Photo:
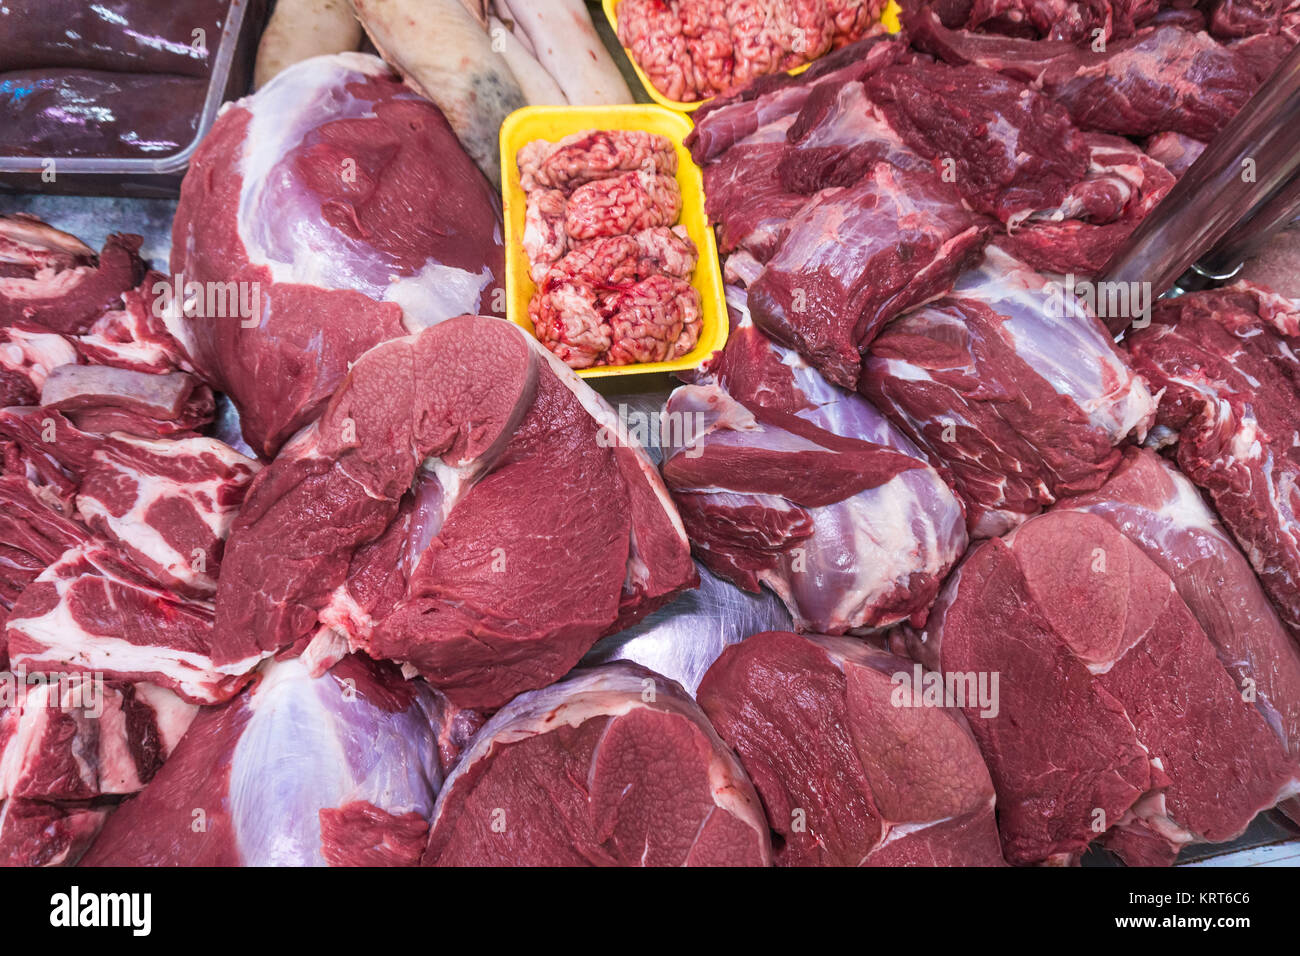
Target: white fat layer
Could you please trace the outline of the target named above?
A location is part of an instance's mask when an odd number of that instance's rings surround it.
[[[267,266],[275,283],[293,283],[358,291],[378,301],[394,302],[402,307],[408,328],[422,328],[453,316],[477,311],[480,295],[492,280],[488,268],[476,274],[428,260],[415,274],[395,275],[389,258],[365,242],[346,235],[321,221],[318,198],[304,189],[283,189],[291,173],[280,166],[283,159],[312,131],[331,121],[374,117],[373,102],[349,94],[346,85],[369,78],[389,75],[388,67],[378,58],[356,52],[308,59],[283,72],[255,94],[238,103],[252,114],[240,160],[241,183],[237,229],[251,263]],[[272,249],[272,236],[285,229],[292,224],[292,254]]]
[[[215,593],[216,580],[208,570],[196,570],[194,555],[180,552],[148,518],[148,510],[159,501],[180,499],[187,502],[215,539],[224,541],[239,510],[238,505],[220,505],[222,492],[229,484],[246,484],[261,466],[217,440],[205,437],[171,440],[150,440],[115,434],[115,441],[139,449],[149,456],[163,459],[205,457],[213,458],[223,473],[181,481],[149,471],[147,461],[123,460],[111,453],[98,452],[95,458],[135,485],[136,495],[130,507],[120,514],[91,496],[79,494],[76,499],[77,509],[88,524],[102,523],[115,538],[138,551],[172,578],[200,592]],[[233,482],[228,471],[237,468],[246,469],[239,482]]]
[[[11,618],[6,626],[39,646],[39,650],[12,652],[11,664],[34,673],[50,671],[107,672],[147,676],[152,680],[174,686],[189,699],[217,704],[222,696],[218,688],[224,678],[208,656],[161,644],[137,645],[123,639],[88,632],[72,610],[69,593],[76,580],[63,577],[60,571],[69,564],[74,564],[94,550],[95,545],[83,545],[71,549],[35,580],[53,585],[59,599],[51,609],[38,617]],[[98,572],[111,581],[136,591],[139,585],[115,578],[112,573],[96,565]]]

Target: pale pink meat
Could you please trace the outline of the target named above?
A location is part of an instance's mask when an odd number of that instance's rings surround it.
[[[699,294],[685,278],[693,271],[697,257],[692,243],[675,231],[660,227],[635,234],[599,238],[582,244],[547,271],[529,308],[538,340],[573,368],[663,360],[687,354],[698,340],[702,318]]]
[[[733,56],[730,25],[728,21],[726,0],[679,0],[678,6],[682,23],[682,30],[691,54],[691,74],[695,90],[703,97],[728,92],[733,85]]]
[[[677,172],[677,154],[672,142],[664,136],[639,130],[595,130],[576,133],[555,142],[535,139],[520,150],[517,159],[521,176],[521,185],[527,192],[539,187],[570,191],[588,182],[609,177],[623,172],[646,171],[671,176]]]
[[[832,24],[833,32],[832,47],[837,49],[860,38],[867,33],[873,23],[878,20],[886,5],[887,0],[825,0],[825,5]]]
[[[761,76],[802,65],[865,36],[874,26],[884,6],[884,0],[621,0],[618,6],[618,35],[653,86],[663,95],[677,101],[692,102],[736,91]]]
[[[772,4],[772,16],[776,24],[776,37],[784,54],[780,67],[786,69],[795,68],[824,54],[830,49],[834,33],[834,24],[828,14],[828,8],[825,0],[775,0]]]
[[[565,254],[568,248],[568,237],[565,227],[567,200],[563,192],[557,189],[539,189],[528,194],[526,203],[525,226],[522,245],[530,263],[530,271],[534,281],[538,281],[548,268]]]
[[[529,311],[538,340],[572,368],[586,368],[598,364],[612,344],[613,333],[599,312],[594,289],[590,283],[567,279],[560,279],[540,290],[530,302]]]
[[[701,98],[694,84],[694,71],[691,53],[678,12],[673,5],[662,0],[621,0],[618,9],[618,30],[620,41],[632,54],[633,58],[656,89],[669,99],[686,102]]]
[[[625,364],[661,361],[678,357],[692,349],[698,338],[701,314],[699,293],[683,279],[656,273],[628,288],[603,297],[615,339],[606,358],[606,364]]]
[[[633,232],[657,226],[669,226],[676,222],[681,210],[681,190],[674,178],[655,173],[629,172],[607,179],[596,180],[575,189],[569,197],[565,218],[565,227],[571,240],[591,239]]]
[[[776,34],[777,24],[771,13],[771,4],[765,0],[737,0],[730,5],[728,12],[731,28],[734,62],[734,83],[738,86],[746,85],[755,78],[777,71],[785,51],[780,44]]]
[[[659,361],[690,353],[698,340],[702,323],[701,297],[689,282],[698,262],[698,253],[684,226],[674,226],[682,207],[681,189],[674,175],[677,167],[676,147],[667,138],[642,131],[583,131],[553,143],[540,140],[527,144],[516,157],[527,199],[523,245],[537,289],[528,307],[537,339],[571,368]]]

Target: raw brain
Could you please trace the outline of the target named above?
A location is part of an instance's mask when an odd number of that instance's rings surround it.
[[[183,185],[173,231],[172,272],[203,283],[234,283],[259,314],[241,317],[171,317],[170,324],[197,370],[216,388],[229,394],[239,409],[246,440],[260,454],[272,456],[287,437],[314,418],[355,359],[373,345],[466,312],[491,312],[494,288],[504,266],[500,204],[436,107],[409,92],[377,58],[352,53],[305,60],[223,113],[197,153]]]

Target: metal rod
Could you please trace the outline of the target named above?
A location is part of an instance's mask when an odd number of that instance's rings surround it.
[[[1150,283],[1152,297],[1163,294],[1207,251],[1215,247],[1236,225],[1256,219],[1259,226],[1286,222],[1286,203],[1300,200],[1294,188],[1288,188],[1300,170],[1300,46],[1296,47],[1204,152],[1152,213],[1140,224],[1104,270],[1105,281]],[[1234,246],[1207,267],[1208,272],[1227,274],[1240,264],[1226,261],[1259,241],[1253,228],[1234,239]]]

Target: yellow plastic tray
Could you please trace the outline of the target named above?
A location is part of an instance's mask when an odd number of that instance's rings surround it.
[[[663,135],[674,143],[678,156],[677,180],[681,188],[683,204],[680,221],[697,247],[699,259],[691,284],[701,293],[702,327],[696,347],[686,355],[670,361],[577,369],[579,376],[594,377],[678,371],[697,367],[726,344],[728,321],[715,238],[704,211],[703,175],[682,143],[692,128],[690,120],[680,113],[654,105],[637,105],[594,107],[529,106],[515,111],[504,120],[500,133],[503,202],[505,221],[507,317],[532,334],[536,334],[527,309],[535,290],[522,244],[525,221],[525,199],[515,155],[524,144],[537,139],[556,141],[568,135],[589,129],[640,130]]]
[[[681,112],[692,112],[708,102],[709,98],[692,102],[675,101],[664,96],[653,84],[632,55],[631,51],[624,47],[624,51],[643,86],[647,94],[657,103],[670,109]],[[898,33],[901,28],[900,15],[902,10],[894,0],[890,0],[881,16],[881,22],[890,33]],[[617,8],[621,0],[602,0],[603,10],[617,37]],[[787,71],[790,75],[797,75],[810,68],[811,62]]]

